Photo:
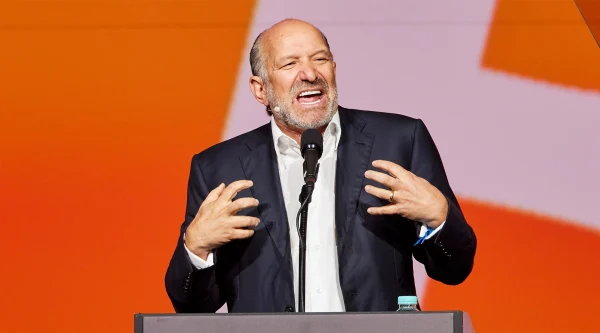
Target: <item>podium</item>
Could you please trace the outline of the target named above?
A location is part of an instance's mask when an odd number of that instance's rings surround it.
[[[468,314],[461,311],[403,312],[382,312],[366,313],[362,312],[338,313],[289,313],[255,314],[213,313],[209,314],[134,314],[134,333],[305,333],[474,333]]]

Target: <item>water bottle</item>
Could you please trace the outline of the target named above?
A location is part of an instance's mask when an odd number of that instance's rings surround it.
[[[396,311],[417,311],[417,301],[418,301],[416,296],[399,296],[398,299],[398,310]]]

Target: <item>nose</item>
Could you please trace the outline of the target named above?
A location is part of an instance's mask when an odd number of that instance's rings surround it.
[[[300,71],[299,78],[303,81],[313,82],[317,79],[317,74],[314,68],[310,65],[304,65],[302,69]]]

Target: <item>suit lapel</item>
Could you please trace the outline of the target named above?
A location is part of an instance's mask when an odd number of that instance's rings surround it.
[[[285,261],[289,261],[289,229],[286,209],[281,187],[278,168],[278,164],[274,148],[270,125],[268,124],[259,130],[259,136],[246,142],[249,149],[248,154],[240,156],[240,162],[247,179],[253,181],[253,185],[250,189],[253,197],[259,200],[260,203],[258,209],[261,221],[265,226],[280,255]]]
[[[373,143],[374,134],[363,131],[367,123],[351,111],[340,108],[340,121],[342,129],[342,134],[338,148],[337,157],[335,195],[335,213],[339,275],[346,311],[354,311],[358,309],[355,300],[360,282],[354,280],[352,274],[347,274],[355,263],[352,251],[352,238],[359,197],[364,185],[364,174],[368,167]]]
[[[345,244],[344,237],[352,227],[353,218],[356,213],[358,198],[363,187],[364,173],[367,170],[374,136],[372,133],[362,131],[367,123],[349,110],[339,107],[339,113],[342,132],[337,152],[335,195],[335,216],[338,251],[339,256]],[[258,208],[261,220],[265,225],[281,256],[286,259],[289,255],[289,226],[279,177],[278,164],[274,148],[270,123],[260,129],[257,136],[247,141],[248,153],[240,156],[240,162],[247,179],[253,181],[254,185],[250,190],[253,196],[261,202]]]
[[[374,136],[372,133],[363,132],[366,122],[349,111],[340,107],[340,121],[342,129],[342,134],[338,148],[335,191],[336,195],[335,203],[336,223],[336,232],[338,244],[338,254],[342,260],[342,253],[343,249],[346,244],[345,237],[351,230],[356,212],[358,200],[360,194],[363,187],[364,174],[368,167],[369,160]]]

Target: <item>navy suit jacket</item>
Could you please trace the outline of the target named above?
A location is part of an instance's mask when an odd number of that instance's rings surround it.
[[[423,121],[401,115],[339,108],[342,134],[338,148],[336,179],[335,218],[338,247],[339,277],[346,311],[393,311],[397,309],[397,297],[403,295],[416,295],[413,273],[413,256],[426,267],[426,271],[431,278],[452,285],[462,283],[472,271],[476,247],[476,236],[467,222],[449,185],[439,153]],[[180,236],[165,276],[166,290],[176,312],[215,312],[226,302],[229,312],[273,312],[294,311],[294,293],[288,221],[278,173],[278,167],[270,125],[266,125],[211,147],[193,157],[189,179],[185,220],[181,227]],[[236,198],[253,197],[260,201],[260,206],[242,211],[238,214],[260,217],[261,222],[255,229],[255,234],[249,239],[233,241],[214,251],[214,266],[199,271],[193,267],[183,245],[183,234],[193,219],[207,194],[221,183],[227,184],[240,179],[253,180],[254,186],[240,192]],[[387,202],[364,192],[365,185],[383,186],[364,177],[365,170],[373,169],[371,162],[378,159],[389,160],[427,180],[442,192],[448,200],[449,208],[446,222],[442,230],[421,245],[415,245],[421,224],[398,216],[374,216],[366,213],[367,207],[387,205]]]

